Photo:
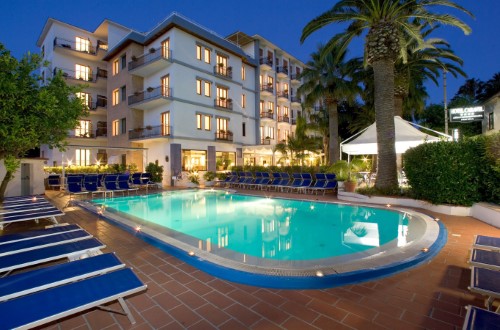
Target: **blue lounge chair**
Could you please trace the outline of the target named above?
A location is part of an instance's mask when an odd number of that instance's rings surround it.
[[[481,235],[476,235],[474,239],[473,246],[475,248],[485,249],[495,251],[500,251],[500,237],[493,237]]]
[[[312,180],[312,175],[309,173],[302,173],[301,176],[302,176],[302,180],[300,183],[300,185],[295,187],[291,188],[292,191],[295,191],[299,193],[305,193],[307,188],[308,188],[311,186],[313,179]]]
[[[52,174],[48,176],[47,180],[47,184],[48,188],[53,189],[62,187],[61,186],[61,176],[57,174]]]
[[[251,189],[255,188],[255,190],[257,186],[261,184],[263,177],[263,176],[262,172],[255,172],[255,176],[252,182],[245,184],[245,188]]]
[[[0,229],[2,229],[6,226],[12,223],[17,222],[29,221],[33,220],[37,222],[41,219],[46,218],[50,219],[54,224],[58,224],[56,217],[64,215],[65,213],[54,207],[46,208],[34,210],[26,210],[18,212],[7,213],[2,215],[2,218],[0,222]]]
[[[277,190],[277,188],[281,183],[282,179],[281,177],[281,173],[277,172],[273,172],[272,175],[273,176],[272,180],[266,187],[269,191],[273,188]]]
[[[46,200],[45,196],[43,195],[30,195],[26,196],[19,196],[5,197],[3,202],[2,203],[3,206],[13,204],[36,202],[40,200]]]
[[[500,253],[496,251],[483,250],[479,249],[472,249],[471,256],[469,262],[472,266],[487,268],[495,270],[500,270]]]
[[[0,303],[0,310],[1,328],[6,329],[20,328],[27,329],[39,326],[67,316],[99,306],[117,300],[132,324],[136,323],[123,298],[144,291],[146,287],[130,268],[125,268],[88,278],[13,299]]]
[[[256,189],[264,190],[270,183],[271,182],[270,173],[266,172],[263,172],[262,175],[262,179],[260,183],[256,186]]]
[[[287,191],[289,192],[302,185],[302,183],[303,179],[301,174],[299,173],[293,173],[292,176],[291,180],[285,185],[281,186],[281,191]]]
[[[470,305],[466,307],[467,311],[462,329],[465,330],[479,330],[483,329],[492,330],[500,330],[500,314]]]
[[[51,203],[46,200],[41,200],[38,202],[30,202],[14,204],[1,205],[0,208],[0,214],[12,213],[19,212],[23,212],[31,210],[40,210],[46,208],[52,208],[54,207]]]
[[[327,180],[324,186],[320,187],[318,187],[312,186],[314,187],[309,187],[308,191],[313,192],[316,194],[320,192],[322,192],[324,196],[328,190],[334,192],[337,187],[337,181],[329,181]]]
[[[100,190],[99,187],[99,176],[96,174],[85,175],[83,185],[86,191],[91,194],[92,198],[94,194],[103,194],[105,190]]]
[[[80,226],[73,224],[69,225],[64,225],[54,226],[46,229],[27,231],[17,233],[2,235],[0,235],[0,245],[9,243],[22,241],[29,240],[40,237],[49,236],[60,233],[65,232],[69,232],[82,229]]]
[[[493,270],[485,268],[475,267],[471,267],[471,284],[468,289],[472,292],[480,294],[487,297],[486,303],[485,303],[488,310],[492,310],[493,303],[495,300],[500,298],[500,272],[496,270]],[[496,311],[500,313],[500,304]]]
[[[69,198],[68,202],[65,206],[69,206],[75,198],[77,196],[87,196],[88,192],[82,189],[83,185],[81,176],[69,176],[66,188],[69,194]]]
[[[116,192],[119,192],[124,193],[125,191],[124,189],[120,189],[117,181],[118,175],[113,174],[109,174],[105,176],[104,181],[104,185],[107,192],[111,192],[111,193],[114,197],[114,193]]]
[[[128,192],[126,193],[129,194],[131,190],[137,193],[137,192],[139,188],[130,186],[129,181],[130,183],[130,175],[128,174],[120,174],[122,175],[118,175],[118,188],[123,190]]]

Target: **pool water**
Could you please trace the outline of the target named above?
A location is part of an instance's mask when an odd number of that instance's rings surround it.
[[[178,237],[190,237],[192,245],[211,252],[222,249],[233,251],[247,258],[259,258],[284,261],[310,261],[328,258],[343,257],[371,250],[378,252],[382,246],[389,244],[395,247],[402,247],[411,243],[413,237],[419,237],[409,231],[409,214],[388,209],[349,205],[229,194],[224,191],[212,190],[193,190],[178,192],[168,192],[156,195],[123,197],[110,199],[93,200],[94,204],[105,205],[106,210],[126,215],[130,219],[134,219],[139,226],[153,225],[157,228],[165,228]],[[420,226],[415,226],[416,231],[421,232]]]

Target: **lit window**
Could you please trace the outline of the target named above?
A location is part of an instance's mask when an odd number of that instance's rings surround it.
[[[162,57],[166,58],[166,59],[170,58],[170,41],[168,38],[161,43]]]
[[[164,97],[168,97],[170,96],[169,81],[169,75],[168,75],[161,77],[161,86],[162,96]]]
[[[201,79],[197,79],[196,82],[196,93],[199,95],[201,95],[202,91],[202,81]]]
[[[75,50],[83,52],[89,52],[90,46],[90,42],[88,39],[84,39],[80,37],[76,37],[76,39]]]
[[[273,112],[274,106],[274,102],[268,101],[268,106],[267,110]]]
[[[75,136],[78,137],[91,137],[91,121],[89,120],[80,120],[78,125],[76,129],[75,130]]]
[[[209,131],[210,129],[211,131],[211,120],[210,116],[204,116],[204,118],[205,124],[204,122],[205,130]]]
[[[201,61],[202,57],[202,47],[198,45],[196,47],[196,58]]]
[[[228,119],[224,118],[217,118],[217,131],[227,131],[228,129]]]
[[[112,72],[113,76],[114,75],[118,74],[119,70],[119,60],[117,59],[113,61]]]
[[[241,97],[241,102],[242,108],[246,108],[246,94],[242,94]]]
[[[246,80],[246,70],[244,66],[242,64],[241,73],[242,80]]]
[[[200,114],[196,114],[197,128],[199,130],[203,129],[202,128],[202,115]]]
[[[207,167],[206,161],[207,159],[207,151],[203,150],[182,150],[182,170],[185,171],[195,170],[196,171],[206,171]]]
[[[212,96],[211,95],[211,83],[206,81],[204,83],[204,95],[208,97]]]
[[[112,123],[112,136],[116,136],[119,135],[119,120],[114,120]]]
[[[161,115],[162,133],[163,136],[170,135],[170,113],[168,110],[167,112],[163,112]]]
[[[209,63],[211,62],[210,60],[210,56],[211,54],[210,49],[206,48],[204,50],[204,59],[205,63]]]
[[[92,76],[91,73],[90,67],[82,65],[76,64],[75,65],[75,78],[87,81],[90,81]]]
[[[86,166],[90,165],[90,150],[88,149],[76,149],[75,152],[75,165],[80,166]]]
[[[112,96],[112,105],[114,106],[118,104],[119,102],[119,89],[115,89],[114,91],[113,89]]]

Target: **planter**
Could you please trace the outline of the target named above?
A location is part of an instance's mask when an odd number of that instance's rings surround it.
[[[344,184],[344,191],[349,192],[354,192],[357,186],[357,182],[353,181],[345,181]]]

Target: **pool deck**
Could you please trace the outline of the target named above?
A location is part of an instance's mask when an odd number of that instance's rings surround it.
[[[500,230],[471,217],[450,216],[423,210],[419,211],[440,218],[448,229],[448,242],[439,254],[428,263],[380,280],[322,290],[285,290],[269,289],[243,285],[215,278],[148,244],[119,228],[97,218],[93,215],[76,207],[65,208],[66,215],[60,218],[60,222],[77,223],[107,245],[105,252],[115,252],[124,263],[132,267],[139,276],[148,286],[148,292],[126,299],[137,321],[136,325],[131,325],[126,317],[96,309],[48,325],[43,329],[371,329],[461,329],[465,313],[465,306],[469,304],[483,307],[483,298],[469,292],[470,272],[467,261],[474,234],[480,234],[500,237]],[[37,225],[33,222],[11,225],[3,233],[37,228],[49,224],[42,221]],[[317,200],[336,201],[335,195],[299,195],[284,193],[285,197]],[[66,204],[68,198],[58,191],[47,191],[47,195],[61,208]],[[252,189],[251,194],[259,194]],[[282,194],[272,193],[276,197]]]

